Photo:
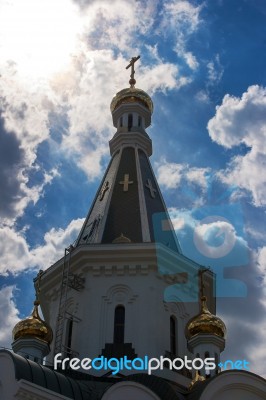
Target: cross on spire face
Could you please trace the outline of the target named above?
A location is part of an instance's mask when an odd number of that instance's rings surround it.
[[[132,88],[133,88],[136,82],[135,78],[134,77],[135,72],[134,67],[135,62],[141,57],[139,56],[135,57],[132,57],[129,64],[126,68],[127,70],[130,66],[131,68],[131,73],[129,83]]]
[[[155,188],[153,188],[152,183],[150,179],[147,179],[147,182],[145,186],[149,189],[151,197],[154,198],[155,198],[155,193],[157,192]]]
[[[129,184],[133,184],[134,182],[129,180],[129,174],[125,174],[124,177],[124,181],[120,181],[119,184],[122,185],[123,185],[123,191],[126,192],[127,192],[129,188]]]
[[[106,181],[100,192],[99,199],[101,202],[104,198],[105,194],[107,191],[108,189],[109,191],[109,183],[110,182]]]

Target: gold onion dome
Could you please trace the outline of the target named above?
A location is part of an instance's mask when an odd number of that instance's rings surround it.
[[[201,298],[201,311],[199,314],[188,321],[186,329],[186,333],[187,339],[190,339],[198,334],[213,334],[222,338],[224,338],[226,333],[226,327],[223,321],[218,317],[214,315],[208,310],[206,302],[207,298],[203,295]]]
[[[52,340],[53,336],[52,330],[48,324],[39,317],[38,307],[40,303],[37,299],[34,303],[34,308],[31,315],[25,319],[17,323],[13,329],[13,339],[16,340],[22,338],[36,338],[50,344]]]
[[[144,91],[133,86],[122,90],[117,93],[113,98],[110,106],[111,112],[114,112],[116,108],[120,106],[121,104],[137,102],[141,104],[149,110],[152,115],[153,109],[153,103],[149,95]]]

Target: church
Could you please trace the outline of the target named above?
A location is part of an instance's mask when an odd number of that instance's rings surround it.
[[[44,271],[40,271],[34,282],[36,294],[32,315],[17,323],[13,330],[12,351],[0,350],[0,400],[51,400],[68,399],[83,400],[261,400],[266,399],[266,380],[242,368],[221,370],[220,356],[226,345],[226,325],[216,314],[215,277],[211,270],[200,265],[183,255],[149,159],[152,155],[152,141],[145,129],[150,126],[154,103],[146,92],[136,87],[134,66],[139,57],[133,57],[126,68],[131,70],[129,86],[116,94],[111,102],[112,119],[116,131],[109,143],[111,159],[77,239],[62,252],[63,257]]]

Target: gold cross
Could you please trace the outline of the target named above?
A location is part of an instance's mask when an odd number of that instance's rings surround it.
[[[129,187],[129,184],[133,184],[133,181],[129,181],[129,174],[125,174],[124,177],[124,181],[121,181],[118,183],[123,185],[123,190],[124,192],[128,191]]]
[[[109,183],[107,180],[101,190],[100,195],[99,201],[100,200],[101,202],[104,198],[105,193],[109,188]]]
[[[204,291],[205,287],[204,283],[203,278],[204,273],[210,270],[210,268],[204,268],[206,269],[201,269],[199,270],[200,284],[200,297],[204,296]]]
[[[130,78],[131,78],[129,82],[132,88],[133,86],[134,88],[134,84],[136,83],[134,76],[135,72],[134,69],[134,65],[136,61],[141,57],[139,56],[135,57],[132,57],[129,64],[126,68],[127,70],[130,66],[131,68],[131,73]]]
[[[41,277],[43,273],[43,270],[40,270],[38,273],[36,279],[37,277],[36,288],[36,300],[40,299],[39,298],[40,289],[40,285]]]
[[[152,198],[155,198],[155,193],[157,192],[156,189],[153,188],[152,183],[150,179],[149,180],[148,178],[147,183],[145,186],[150,190],[150,194]]]

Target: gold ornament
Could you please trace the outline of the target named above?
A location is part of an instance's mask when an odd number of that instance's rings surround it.
[[[117,93],[113,98],[110,107],[112,114],[118,106],[122,104],[136,102],[140,103],[152,113],[153,111],[153,103],[149,95],[144,91],[140,89],[134,87],[130,87],[122,90]]]
[[[53,333],[51,327],[44,321],[43,321],[39,315],[38,308],[40,304],[39,300],[40,284],[41,276],[43,272],[41,269],[37,276],[36,293],[36,299],[34,302],[34,307],[31,315],[25,319],[18,322],[13,329],[12,333],[14,341],[21,338],[36,338],[45,342],[49,345],[52,341],[53,337]]]
[[[120,233],[122,234],[111,242],[115,244],[126,243],[131,243],[131,240],[125,236],[124,237],[123,233]]]
[[[226,332],[226,327],[223,321],[218,317],[214,315],[208,310],[206,302],[206,297],[202,295],[201,300],[201,311],[199,314],[188,321],[186,329],[186,335],[187,339],[191,339],[193,337],[198,334],[211,334],[216,335],[224,339]]]

